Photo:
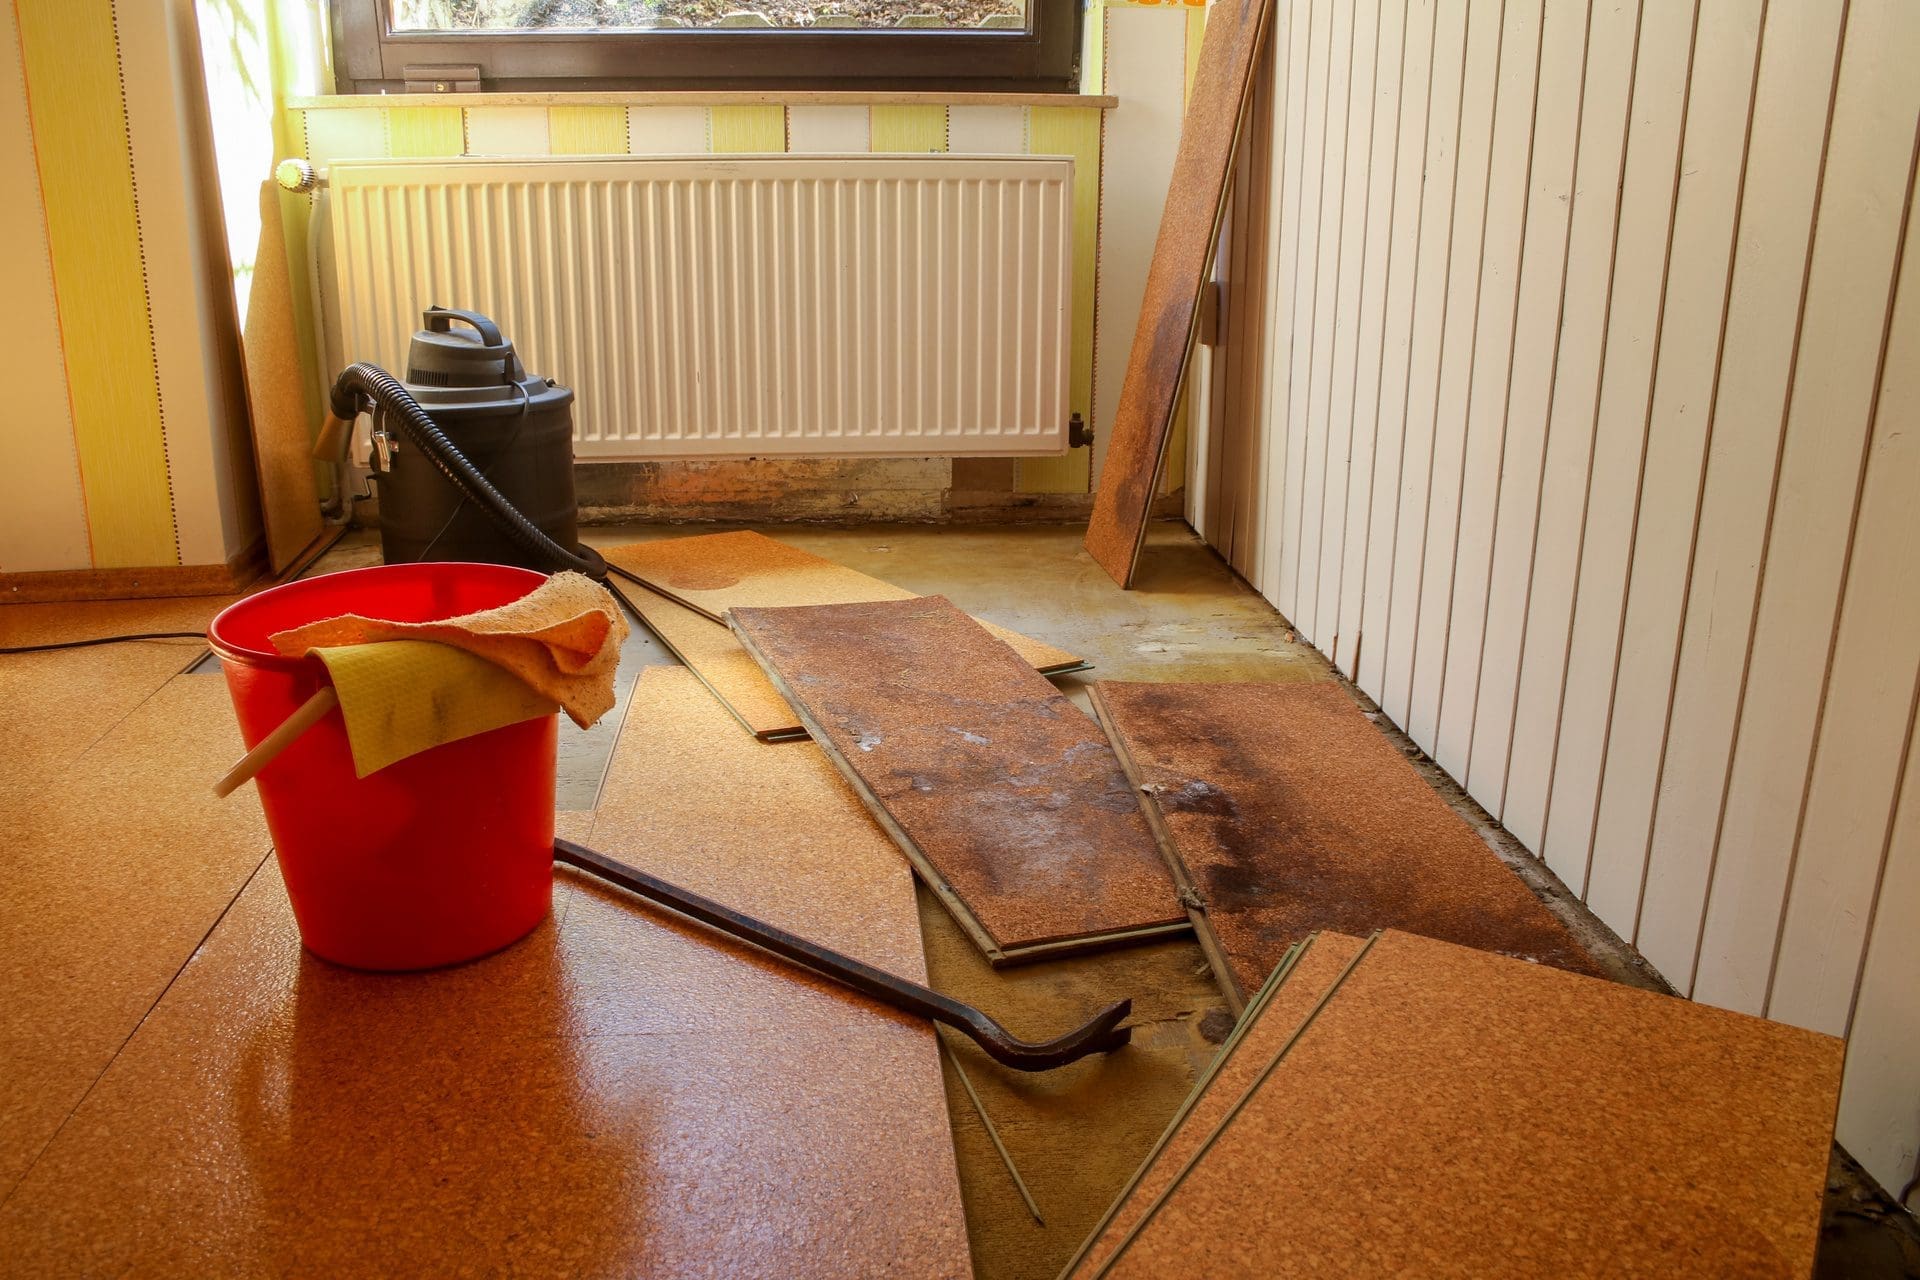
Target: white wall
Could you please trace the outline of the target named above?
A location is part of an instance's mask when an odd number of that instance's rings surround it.
[[[1261,257],[1270,305],[1227,342],[1266,390],[1245,412],[1218,414],[1205,453],[1246,463],[1214,477],[1194,521],[1298,628],[1684,994],[1852,1038],[1840,1138],[1886,1184],[1906,1182],[1920,1146],[1920,786],[1906,787],[1920,674],[1920,267],[1911,212],[1920,99],[1920,5],[1884,0],[1292,0],[1277,26],[1270,223],[1237,226],[1238,251]]]

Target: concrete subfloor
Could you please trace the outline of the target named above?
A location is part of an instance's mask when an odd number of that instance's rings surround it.
[[[957,1036],[948,1037],[947,1095],[977,1276],[1054,1277],[1123,1186],[1228,1031],[1232,1021],[1197,944],[1186,939],[993,972],[929,893],[919,902],[932,985],[993,1013],[1019,1035],[1050,1036],[1124,994],[1134,999],[1134,1043],[1119,1053],[1039,1076],[1005,1071]],[[1154,525],[1135,591],[1120,593],[1081,550],[1078,527],[1032,525],[1005,527],[780,525],[763,531],[912,590],[942,594],[975,614],[1082,654],[1095,669],[1059,682],[1084,707],[1090,679],[1337,679],[1323,659],[1182,524]],[[1920,1234],[1850,1162],[1837,1156],[1830,1182],[1819,1275],[1909,1275],[1920,1269]],[[1572,922],[1623,981],[1658,987],[1657,977],[1391,728],[1383,724],[1441,791],[1550,906]],[[570,811],[592,809],[628,695],[642,665],[675,661],[665,648],[637,627],[623,652],[619,708],[592,731],[563,724],[558,808]],[[1044,1223],[1029,1215],[957,1075],[964,1068],[1039,1207]],[[646,525],[588,528],[585,540],[601,546],[739,527]],[[322,559],[315,573],[379,562],[377,537],[354,532]]]

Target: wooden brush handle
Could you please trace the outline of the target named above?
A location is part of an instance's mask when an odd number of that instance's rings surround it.
[[[269,763],[338,704],[338,698],[332,685],[324,685],[312,695],[286,719],[257,744],[213,785],[216,796],[225,797],[256,775]]]

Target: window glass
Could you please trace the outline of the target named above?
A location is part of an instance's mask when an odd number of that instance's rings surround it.
[[[1026,29],[1025,0],[393,0],[392,31],[413,33],[540,31],[544,32],[637,31],[682,28],[783,28],[825,30],[850,28],[965,29]]]

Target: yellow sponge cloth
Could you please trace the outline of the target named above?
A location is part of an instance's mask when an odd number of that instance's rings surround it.
[[[559,573],[522,599],[498,608],[432,622],[401,623],[348,614],[277,633],[270,638],[281,654],[298,655],[317,649],[399,640],[432,641],[463,650],[507,671],[563,707],[578,726],[588,727],[615,704],[614,679],[621,645],[628,633],[627,624],[606,589],[579,573]]]
[[[387,641],[311,650],[327,666],[342,712],[358,778],[434,746],[557,712],[557,702],[533,689],[515,675],[470,652],[444,644],[424,641]]]

